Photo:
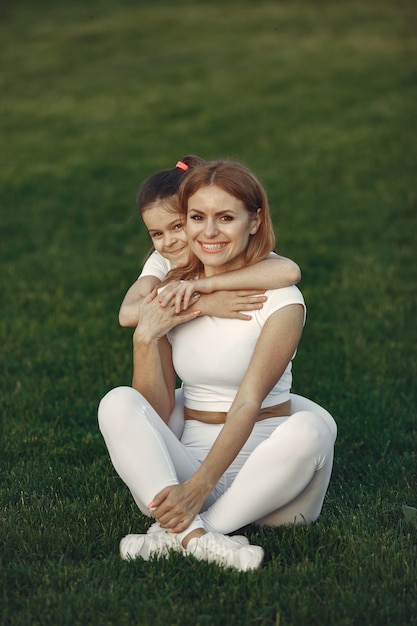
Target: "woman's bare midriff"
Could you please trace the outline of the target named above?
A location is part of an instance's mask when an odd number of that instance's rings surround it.
[[[224,424],[226,420],[227,412],[210,412],[194,410],[186,407],[184,409],[184,416],[186,420],[197,420],[205,423],[220,424]],[[291,408],[291,399],[283,403],[261,409],[260,410],[256,421],[261,421],[269,418],[289,416]]]

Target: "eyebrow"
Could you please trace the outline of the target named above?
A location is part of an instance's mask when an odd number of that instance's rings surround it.
[[[229,214],[232,213],[232,214],[236,214],[236,211],[233,209],[221,209],[223,210],[216,211],[214,215],[217,216],[225,214]],[[205,213],[205,211],[199,210],[191,207],[188,211],[188,213],[191,212],[193,212],[204,215]]]
[[[176,219],[167,224],[167,228],[171,227],[179,223],[181,223],[181,219],[180,217]],[[148,229],[148,231],[149,233],[154,232],[160,232],[164,229],[162,228],[150,228],[152,229]]]

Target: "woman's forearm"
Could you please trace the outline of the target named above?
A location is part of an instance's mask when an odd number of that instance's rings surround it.
[[[173,306],[161,307],[157,298],[157,292],[155,290],[143,300],[139,313],[140,321],[133,334],[133,371],[132,386],[144,395],[164,421],[168,421],[174,405],[174,400],[176,376],[172,361],[171,347],[167,338],[166,333],[177,325],[195,319],[198,312],[184,312],[179,315],[175,314]]]
[[[164,421],[167,422],[173,409],[174,399],[173,390],[175,385],[166,380],[166,373],[163,368],[159,340],[155,339],[148,341],[141,341],[137,338],[134,338],[133,353],[133,368],[132,387],[141,393],[149,402]]]
[[[144,300],[140,310],[140,321],[133,334],[133,368],[132,387],[139,391],[150,403],[164,421],[168,421],[174,403],[175,373],[173,369],[169,343],[165,335],[166,327],[164,317],[169,311],[162,311],[153,294],[149,294]]]

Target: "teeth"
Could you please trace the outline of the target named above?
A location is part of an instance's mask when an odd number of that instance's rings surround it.
[[[225,247],[226,244],[222,243],[218,243],[220,244],[201,244],[203,248],[204,248],[208,250],[214,250],[219,249]]]

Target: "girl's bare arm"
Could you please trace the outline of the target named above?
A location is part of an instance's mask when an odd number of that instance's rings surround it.
[[[210,294],[221,291],[232,291],[253,290],[253,294],[262,295],[264,290],[285,287],[298,283],[302,277],[299,266],[291,260],[273,253],[266,259],[242,268],[209,277],[203,277],[195,280],[183,281],[176,295],[176,311],[185,310],[195,302],[195,294]],[[230,317],[227,315],[221,315],[210,311],[208,314],[223,317]],[[164,299],[161,295],[160,302],[164,307]],[[202,313],[207,313],[201,306]],[[210,298],[206,298],[206,302],[210,302]]]
[[[128,290],[122,302],[119,312],[119,322],[122,327],[137,327],[139,316],[139,307],[144,298],[151,293],[154,288],[160,283],[159,279],[153,276],[148,275],[148,276],[139,277],[131,286]]]

